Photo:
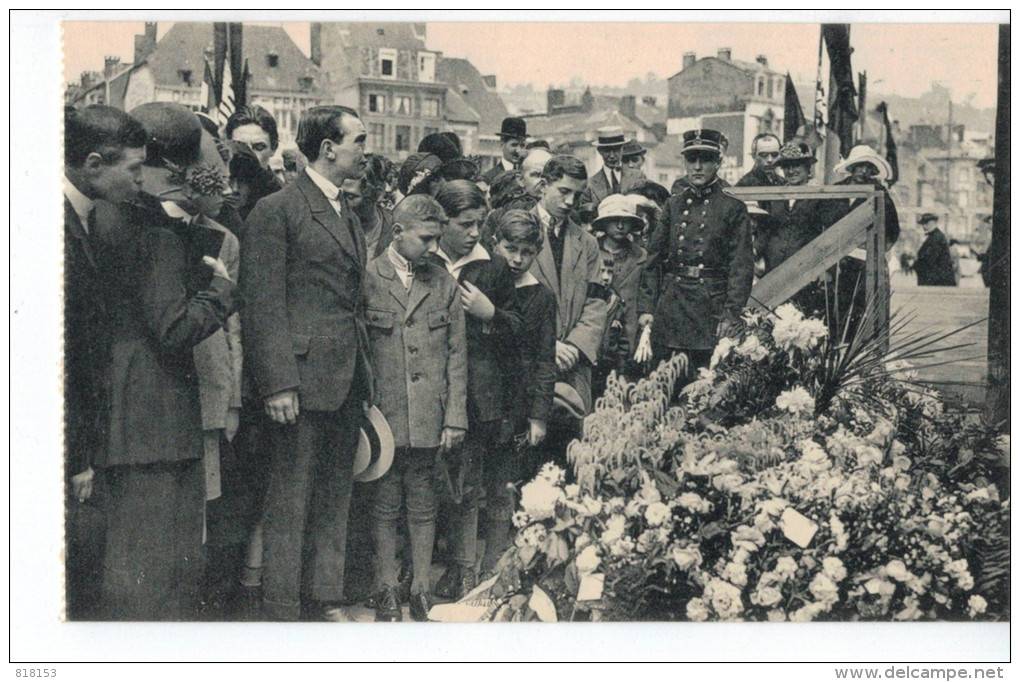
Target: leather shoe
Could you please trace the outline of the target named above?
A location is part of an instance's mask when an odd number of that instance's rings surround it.
[[[402,621],[402,615],[400,603],[393,587],[385,586],[375,598],[375,608],[376,612],[375,617],[375,622],[398,622]]]
[[[428,620],[428,613],[433,605],[433,600],[430,594],[424,593],[417,593],[410,596],[410,615],[416,621],[423,622]]]
[[[477,587],[477,579],[473,569],[467,569],[461,571],[461,578],[459,588],[459,594],[457,599],[461,599]]]
[[[447,568],[443,575],[437,581],[434,590],[435,596],[445,600],[455,600],[459,598],[458,593],[460,589],[461,577],[462,571],[459,565],[454,565]]]
[[[317,620],[321,622],[350,623],[356,622],[356,619],[342,606],[336,603],[328,602],[324,602],[319,604],[316,610]]]

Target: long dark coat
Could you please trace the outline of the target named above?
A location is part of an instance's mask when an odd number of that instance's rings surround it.
[[[109,388],[107,383],[110,349],[109,337],[110,325],[97,256],[90,241],[97,235],[88,236],[69,200],[64,201],[64,351],[65,459],[66,473],[69,477],[82,472],[101,459],[106,447],[109,412]]]
[[[489,254],[489,260],[476,260],[465,265],[458,273],[457,283],[470,282],[489,298],[495,308],[495,316],[488,324],[466,315],[466,327],[468,370],[468,383],[467,406],[469,419],[472,425],[504,418],[504,376],[507,370],[507,359],[504,348],[518,337],[521,330],[522,320],[516,297],[513,276],[505,260],[497,254]]]
[[[736,319],[747,302],[752,284],[754,263],[748,214],[745,203],[725,194],[718,182],[701,189],[686,184],[666,203],[660,223],[649,244],[649,258],[644,271],[638,313],[653,313],[652,343],[662,348],[713,349],[716,343],[718,325],[725,318]],[[695,276],[687,269],[702,266],[701,276]]]
[[[186,235],[187,224],[165,215],[157,199],[142,194],[135,202],[115,205],[97,202],[97,220],[109,230],[104,236],[101,260],[110,281],[108,307],[111,323],[111,417],[107,451],[99,464],[105,466],[178,461],[202,457],[201,424],[197,377],[192,348],[221,328],[236,309],[235,284],[212,274],[211,270],[201,262],[202,252]]]
[[[340,217],[307,173],[300,173],[294,181],[259,202],[248,218],[242,243],[240,282],[247,307],[241,312],[245,360],[260,399],[287,389],[298,389],[301,410],[333,411],[341,408],[347,396],[359,362],[370,377],[367,353],[367,334],[364,324],[364,271],[366,260],[364,236],[353,212],[342,195]]]
[[[918,251],[914,267],[917,277],[918,286],[957,286],[950,248],[944,234],[937,228],[927,234],[924,241]]]

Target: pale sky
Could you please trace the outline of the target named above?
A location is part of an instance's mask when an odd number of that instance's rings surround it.
[[[630,79],[654,72],[663,79],[680,70],[683,52],[694,51],[698,57],[714,55],[719,47],[730,47],[733,58],[752,62],[759,53],[767,56],[771,67],[789,72],[799,81],[814,80],[817,65],[819,27],[817,23],[752,24],[632,23],[427,23],[427,46],[448,56],[469,58],[483,74],[496,74],[500,86],[531,82],[539,91],[551,84],[565,84],[575,76],[592,85],[623,85]],[[915,97],[929,90],[934,80],[951,89],[955,101],[964,102],[972,93],[974,106],[995,107],[996,81],[997,27],[993,24],[851,24],[852,64],[855,71],[868,71],[870,92]],[[104,54],[120,55],[125,62],[132,59],[134,34],[142,32],[141,22],[65,23],[65,70],[71,81],[84,69],[102,70]],[[308,23],[282,23],[301,49],[308,52]],[[161,37],[172,24],[161,21],[158,32]]]

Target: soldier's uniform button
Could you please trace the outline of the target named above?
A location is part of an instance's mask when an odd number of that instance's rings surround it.
[[[683,215],[689,215],[689,210],[685,210],[683,213]]]
[[[693,203],[693,200],[690,198],[689,197],[686,201],[687,204],[689,205]]]
[[[413,356],[417,354],[419,349],[415,346],[410,346],[408,349],[409,354]]]
[[[412,374],[411,379],[412,383],[416,383],[420,380],[420,375],[416,374]]]
[[[707,199],[705,199],[703,203],[706,205],[709,204],[709,200]]]
[[[699,278],[699,280],[698,280],[700,284],[704,284],[705,282],[704,278]]]
[[[405,324],[407,328],[408,327],[409,328],[413,326],[413,319],[408,319]]]

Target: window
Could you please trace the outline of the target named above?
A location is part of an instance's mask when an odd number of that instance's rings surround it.
[[[368,130],[368,143],[369,151],[377,153],[382,151],[385,147],[385,125],[381,123],[370,123]]]
[[[436,55],[429,53],[419,53],[418,57],[419,75],[419,81],[431,83],[435,81],[435,71]]]
[[[191,83],[192,71],[190,70],[179,70],[178,73],[181,80],[186,86],[190,87],[193,84]]]
[[[757,95],[760,97],[764,95],[764,77],[758,77],[757,82]]]
[[[390,49],[379,49],[379,71],[381,77],[392,79],[396,77],[395,66],[397,55],[396,50]]]
[[[266,61],[267,67],[272,68],[278,67],[278,55],[274,53],[268,53],[266,56]]]
[[[770,78],[770,80],[768,80],[767,89],[767,97],[770,98],[770,99],[774,97],[773,86],[773,82]]]
[[[439,129],[435,127],[429,127],[427,126],[423,128],[423,136],[427,136],[439,133]]]
[[[410,151],[410,141],[411,131],[410,126],[397,125],[395,129],[395,151]]]
[[[385,99],[385,95],[379,94],[368,94],[368,110],[372,113],[386,113]]]
[[[410,116],[412,113],[412,101],[410,96],[394,96],[394,113],[399,115]]]
[[[425,99],[423,102],[423,108],[422,117],[439,118],[439,100],[435,99]]]
[[[310,77],[299,77],[299,83],[301,91],[306,92],[311,91],[313,84],[313,79]]]

